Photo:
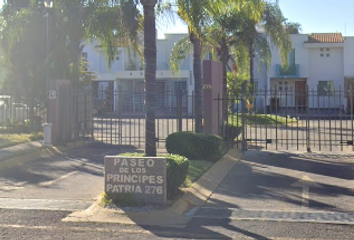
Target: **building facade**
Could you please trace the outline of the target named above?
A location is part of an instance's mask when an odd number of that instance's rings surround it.
[[[83,50],[83,56],[91,65],[91,71],[96,71],[98,78],[93,81],[93,92],[98,106],[105,100],[105,110],[109,112],[123,112],[132,115],[141,115],[144,111],[144,67],[139,57],[126,48],[119,48],[119,53],[115,60],[111,62],[111,68],[107,67],[106,58],[101,48],[93,44],[87,44]],[[167,115],[174,113],[177,107],[177,102],[180,97],[184,110],[184,112],[190,114],[192,111],[193,80],[192,67],[192,56],[189,54],[182,63],[180,71],[176,72],[171,71],[169,61],[171,51],[175,43],[187,34],[166,34],[164,38],[157,40],[156,92],[157,106],[157,111]]]
[[[266,71],[264,66],[262,71],[257,71],[257,59],[255,59],[255,73],[256,91],[261,91],[266,89],[269,93],[267,97],[257,97],[258,108],[265,108],[265,105],[274,107],[283,108],[285,107],[292,108],[296,107],[301,108],[308,106],[314,108],[343,109],[347,111],[353,104],[353,98],[349,92],[353,86],[354,80],[354,37],[344,37],[339,33],[322,33],[320,34],[291,34],[292,50],[289,55],[288,63],[289,67],[282,67],[282,63],[280,57],[278,49],[272,46],[272,57],[271,64]]]
[[[348,111],[354,111],[354,97],[351,91],[354,87],[354,37],[344,37],[339,33],[322,33],[318,34],[291,34],[292,49],[289,55],[287,67],[282,66],[279,50],[271,42],[268,38],[271,48],[272,58],[270,66],[258,66],[259,62],[256,55],[254,61],[254,73],[256,100],[253,107],[260,111],[265,111],[270,108],[286,108],[303,109],[307,107],[314,108],[341,109]],[[119,54],[108,69],[105,56],[100,47],[94,44],[87,44],[83,51],[83,55],[91,65],[91,71],[97,72],[98,78],[94,80],[93,87],[94,97],[98,104],[105,100],[105,107],[107,111],[114,112],[121,110],[134,116],[144,113],[144,74],[142,60],[125,48],[119,48]],[[166,114],[176,112],[179,91],[183,92],[181,101],[185,112],[189,114],[193,112],[193,96],[194,87],[192,55],[188,54],[183,62],[179,74],[170,70],[169,60],[171,51],[175,43],[187,34],[166,34],[164,38],[157,40],[157,57],[156,88],[157,110]]]

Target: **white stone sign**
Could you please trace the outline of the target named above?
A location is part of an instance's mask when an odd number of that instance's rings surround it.
[[[105,193],[113,198],[118,197],[123,194],[132,194],[135,201],[146,203],[161,204],[165,204],[167,196],[166,183],[166,159],[158,157],[128,157],[106,156],[104,160],[105,170]]]

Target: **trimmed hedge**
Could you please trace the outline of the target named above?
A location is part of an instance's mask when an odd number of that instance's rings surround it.
[[[177,132],[169,135],[166,140],[166,147],[167,151],[171,154],[178,154],[186,157],[189,159],[198,160],[217,161],[225,154],[226,150],[223,139],[221,137],[214,135],[200,133],[188,132]]]
[[[179,193],[179,188],[185,181],[188,173],[189,165],[189,161],[186,157],[174,154],[169,154],[171,155],[160,155],[157,157],[165,157],[166,159],[166,163],[167,185],[167,197],[170,199],[174,197],[175,195]],[[145,153],[122,153],[124,154],[120,154],[117,156],[138,157],[145,157]]]

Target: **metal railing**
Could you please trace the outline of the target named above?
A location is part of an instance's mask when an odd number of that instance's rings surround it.
[[[10,95],[0,95],[0,133],[24,133],[36,131],[40,131],[42,123],[44,123],[46,119],[46,110],[43,103],[33,99],[32,105],[29,101],[21,100],[17,100]]]
[[[138,147],[143,147],[145,142],[145,116],[144,93],[141,91],[118,91],[108,90],[103,91],[100,90],[92,92],[93,110],[93,141],[113,145],[132,145]],[[182,89],[173,91],[157,91],[155,95],[156,105],[156,119],[155,124],[157,143],[157,147],[164,147],[164,141],[170,133],[181,131],[194,131],[194,95],[189,95],[186,90]]]
[[[354,92],[350,89],[339,89],[335,91],[327,92],[306,89],[301,91],[280,91],[262,90],[255,93],[253,97],[235,96],[215,100],[227,102],[229,109],[229,113],[220,124],[220,135],[227,139],[238,142],[247,143],[247,149],[257,149],[261,148],[279,150],[314,151],[354,151]]]

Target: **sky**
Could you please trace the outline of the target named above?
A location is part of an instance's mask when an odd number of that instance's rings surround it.
[[[302,28],[302,33],[318,33],[339,32],[346,36],[354,36],[354,0],[279,0],[280,7],[284,15],[288,20],[288,21],[301,23]],[[175,25],[167,27],[163,26],[158,29],[159,37],[163,32],[168,33],[187,33],[187,27],[179,21],[176,20]]]
[[[354,36],[354,0],[279,0],[280,7],[285,17],[290,21],[300,23],[302,27],[302,33],[317,33],[340,32],[346,36]],[[187,33],[187,28],[176,16],[174,24],[159,24],[158,31],[159,37],[163,36],[163,33]],[[2,1],[0,1],[0,8],[2,5]]]

